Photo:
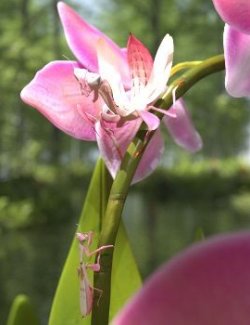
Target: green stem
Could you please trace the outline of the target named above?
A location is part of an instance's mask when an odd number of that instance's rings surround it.
[[[129,146],[121,164],[120,170],[119,170],[111,188],[103,223],[100,239],[99,246],[108,245],[114,245],[118,230],[124,205],[128,194],[128,190],[139,162],[146,147],[155,132],[151,132],[148,137],[148,132],[143,125],[135,137],[133,141]],[[170,108],[173,101],[172,92],[176,87],[176,98],[180,97],[192,87],[195,83],[209,75],[218,71],[224,70],[224,58],[222,54],[208,59],[197,65],[186,72],[173,82],[168,89],[167,93],[158,102],[156,106],[166,109]],[[101,272],[95,273],[93,286],[103,291],[102,297],[98,305],[98,297],[95,297],[92,318],[92,325],[108,325],[109,313],[112,262],[113,254],[113,250],[107,250],[102,254],[101,261]]]
[[[218,55],[205,60],[201,63],[197,65],[183,74],[178,78],[172,82],[166,93],[159,102],[160,108],[168,108],[172,105],[173,101],[172,95],[172,91],[176,88],[176,99],[177,99],[186,93],[195,83],[211,74],[224,70],[225,66],[224,55]]]
[[[107,245],[103,243],[108,243],[114,245],[120,222],[122,212],[128,192],[129,187],[133,178],[134,173],[140,160],[140,155],[136,153],[142,148],[143,141],[137,138],[137,145],[133,141],[127,151],[122,162],[120,169],[111,188],[106,211],[103,222],[103,226],[99,242],[99,246]],[[101,271],[94,274],[94,287],[102,290],[102,295],[99,305],[98,302],[98,296],[95,297],[92,315],[92,325],[104,325],[108,324],[109,312],[111,274],[113,254],[113,250],[104,250],[101,256]]]
[[[174,75],[182,70],[187,69],[193,68],[194,67],[198,65],[204,61],[186,61],[188,62],[183,62],[179,63],[172,67],[170,75],[170,77],[174,76]]]
[[[100,161],[101,167],[100,179],[101,193],[100,207],[101,215],[99,227],[99,232],[101,232],[102,226],[103,221],[106,209],[109,196],[113,180],[103,161],[103,160]]]

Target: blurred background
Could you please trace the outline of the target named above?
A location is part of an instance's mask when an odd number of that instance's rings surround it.
[[[22,103],[19,96],[20,91],[33,77],[36,71],[51,60],[73,58],[64,38],[57,12],[55,0],[1,0],[0,5],[0,97],[1,102],[0,125],[0,324],[5,323],[11,302],[17,293],[25,293],[31,296],[45,325],[47,321],[50,306],[64,260],[73,236],[96,158],[98,154],[94,143],[82,142],[71,138],[56,129],[38,112]],[[144,278],[161,263],[196,239],[201,229],[206,237],[216,233],[248,228],[250,224],[250,199],[249,128],[250,116],[249,101],[229,98],[224,89],[224,73],[217,73],[196,85],[185,97],[195,125],[203,137],[204,145],[202,151],[194,155],[187,154],[173,143],[164,129],[166,148],[164,158],[156,172],[140,184],[133,186],[125,209],[124,218],[141,272]],[[133,33],[146,44],[154,54],[163,36],[168,32],[175,38],[175,63],[191,60],[201,60],[222,52],[222,42],[223,24],[214,12],[211,1],[197,0],[117,0],[75,1],[68,1],[86,20],[100,28],[118,43],[121,47],[125,47],[129,32]]]

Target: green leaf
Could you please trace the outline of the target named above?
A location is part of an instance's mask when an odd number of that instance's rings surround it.
[[[121,223],[119,229],[116,241],[114,252],[114,256],[112,270],[111,291],[110,314],[109,318],[112,319],[116,314],[124,305],[127,300],[140,288],[142,283],[139,271],[133,254],[131,248],[125,229],[123,223]]]
[[[78,241],[74,238],[61,275],[52,306],[49,321],[49,325],[75,325],[82,324],[87,325],[91,324],[91,315],[83,319],[80,313],[79,290],[79,280],[77,274],[77,270],[79,263],[79,252]],[[111,184],[103,163],[100,159],[97,163],[93,174],[85,201],[84,207],[79,220],[77,231],[86,232],[92,230],[95,235],[93,245],[93,250],[97,245],[98,236],[101,226],[101,219],[105,209],[105,202],[108,195]],[[92,277],[90,273],[90,281]]]
[[[50,313],[49,325],[91,325],[91,314],[83,319],[80,313],[79,290],[79,280],[77,274],[77,270],[79,263],[79,249],[77,240],[74,238],[60,278]],[[112,272],[112,281],[111,304],[110,318],[113,317],[135,290],[139,288],[141,284],[140,276],[132,253],[124,227],[121,225],[119,230],[114,252],[114,258]],[[97,246],[98,235],[101,228],[101,221],[105,211],[107,200],[112,182],[112,180],[107,171],[102,161],[98,161],[94,171],[87,195],[85,201],[84,207],[79,222],[77,231],[85,232],[93,230],[95,235],[92,247],[93,251]],[[93,279],[93,275],[90,271],[89,277],[92,284]],[[133,276],[131,280],[131,273]]]
[[[7,322],[7,325],[28,325],[26,324],[33,325],[38,325],[40,324],[35,310],[31,303],[29,298],[25,295],[17,295],[12,304],[11,308]]]

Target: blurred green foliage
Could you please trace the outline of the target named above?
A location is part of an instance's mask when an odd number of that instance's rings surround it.
[[[125,214],[125,220],[141,270],[144,276],[152,272],[154,268],[177,252],[189,245],[197,238],[197,232],[202,233],[205,238],[218,233],[250,228],[250,166],[236,159],[220,160],[212,159],[198,162],[183,161],[170,169],[158,169],[151,178],[145,180],[132,189],[132,193]]]
[[[87,188],[88,181],[91,175],[91,171],[85,168],[84,165],[71,164],[66,167],[59,168],[53,165],[38,165],[36,169],[26,173],[1,182],[0,193],[0,229],[7,230],[34,227],[51,224],[57,224],[66,220],[72,217],[77,218],[82,202],[83,196]]]
[[[183,160],[172,168],[160,168],[149,178],[131,188],[132,194],[137,193],[145,199],[150,204],[168,206],[168,202],[179,202],[183,207],[187,203],[192,206],[194,204],[207,205],[211,204],[212,209],[219,202],[224,200],[233,213],[237,213],[242,219],[250,213],[250,166],[239,160],[232,159],[222,160],[212,159],[193,162]],[[91,176],[91,170],[83,168],[81,164],[72,164],[59,169],[49,165],[38,166],[37,172],[27,174],[1,182],[0,195],[0,230],[5,230],[34,227],[42,225],[51,225],[65,222],[70,218],[77,218],[88,182]]]
[[[250,167],[239,161],[232,159],[222,161],[212,159],[198,162],[183,161],[172,168],[158,169],[151,177],[132,187],[124,212],[124,221],[141,271],[144,277],[151,272],[161,263],[175,254],[182,249],[196,240],[198,228],[207,237],[217,233],[250,228]],[[91,174],[90,170],[84,170],[81,165],[60,170],[42,166],[47,172],[9,180],[1,184],[0,193],[0,234],[1,238],[0,255],[0,291],[4,294],[0,295],[1,317],[7,317],[7,310],[14,296],[21,291],[31,296],[39,310],[40,317],[46,325],[50,306],[58,278],[66,256],[70,242],[75,233],[85,190]]]
[[[36,311],[32,305],[30,301],[29,297],[28,297],[24,295],[18,295],[13,302],[8,319],[7,324],[8,325],[28,325],[26,324],[35,325],[39,325],[40,323],[37,316]]]

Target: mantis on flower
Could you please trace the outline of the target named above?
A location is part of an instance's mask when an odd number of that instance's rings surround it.
[[[80,233],[81,232],[76,233],[76,236],[79,241],[80,251],[80,264],[78,268],[78,273],[80,280],[80,307],[81,315],[84,317],[90,314],[92,310],[93,303],[94,291],[95,290],[99,292],[101,298],[102,291],[99,289],[93,287],[90,283],[88,277],[87,270],[90,269],[94,272],[100,272],[100,253],[108,248],[113,248],[113,245],[102,246],[93,251],[89,249],[92,243],[93,237],[93,231],[88,231],[90,232]],[[98,254],[96,263],[87,263],[84,261],[84,257],[88,258],[96,254]]]

